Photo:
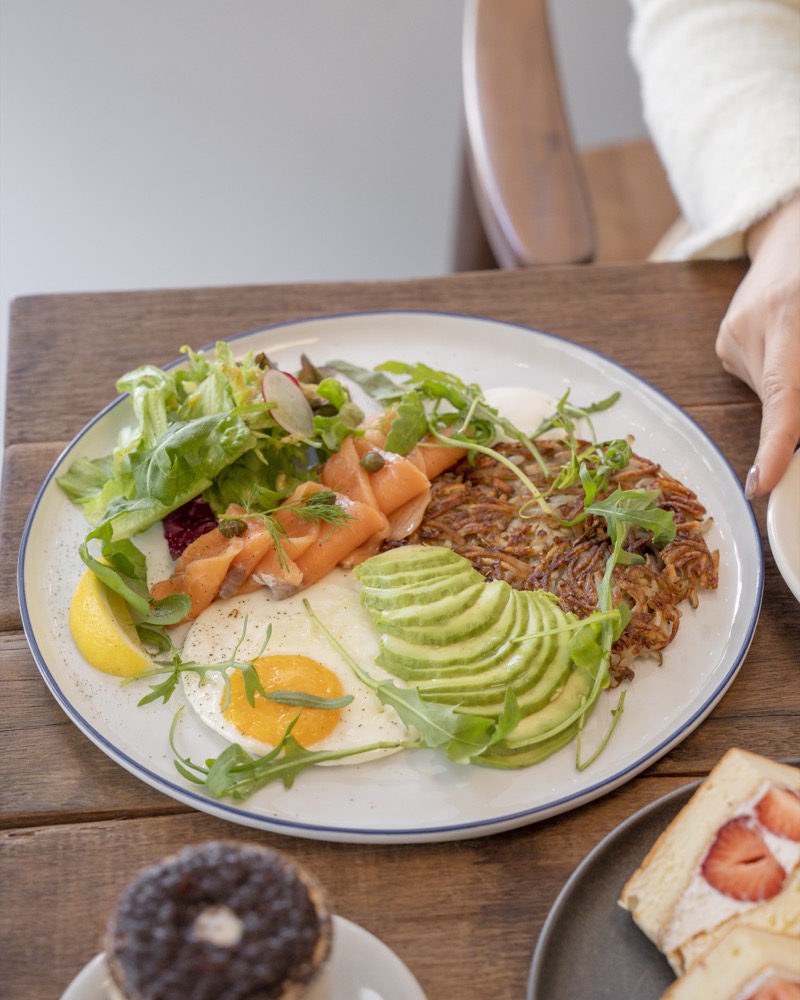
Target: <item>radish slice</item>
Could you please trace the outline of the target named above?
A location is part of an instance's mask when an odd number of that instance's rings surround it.
[[[268,369],[264,374],[262,380],[262,392],[264,399],[269,405],[270,416],[289,434],[307,437],[313,433],[313,413],[311,407],[297,381],[290,375],[277,369]]]

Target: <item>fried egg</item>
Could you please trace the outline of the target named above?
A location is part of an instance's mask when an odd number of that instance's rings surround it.
[[[300,713],[291,734],[307,749],[339,751],[379,743],[398,743],[410,736],[392,707],[384,707],[374,693],[360,682],[349,665],[309,615],[303,602],[307,600],[316,615],[359,665],[379,681],[389,676],[374,664],[379,636],[368,612],[361,606],[353,574],[337,568],[316,584],[291,597],[276,601],[265,588],[247,595],[214,602],[190,627],[182,647],[182,659],[204,665],[222,663],[234,658],[237,663],[253,662],[265,691],[300,691],[328,698],[352,696],[352,702],[339,709],[301,708],[274,702],[256,693],[253,707],[246,699],[241,671],[230,669],[231,695],[228,706],[223,710],[226,693],[223,674],[209,670],[202,679],[194,672],[182,673],[184,695],[201,720],[229,741],[258,756],[269,752],[281,739],[291,721]],[[374,755],[370,752],[330,763],[358,763]],[[265,646],[269,625],[271,632]]]

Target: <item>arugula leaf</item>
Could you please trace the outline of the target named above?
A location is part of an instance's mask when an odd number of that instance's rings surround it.
[[[677,531],[672,512],[657,507],[655,502],[659,494],[657,490],[623,490],[619,488],[604,500],[593,503],[586,507],[586,512],[600,515],[606,519],[609,536],[616,548],[621,547],[631,526],[636,526],[643,528],[652,533],[654,542],[658,544],[666,544],[674,539]]]
[[[606,519],[608,533],[614,547],[606,562],[603,578],[597,588],[598,604],[601,612],[613,611],[612,577],[614,568],[621,559],[630,529],[635,526],[644,527],[653,532],[656,542],[668,541],[675,536],[676,529],[672,512],[655,507],[658,491],[618,489],[605,500],[591,505],[587,510]],[[611,618],[600,621],[601,634],[595,645],[600,649],[602,658],[594,676],[593,686],[584,704],[557,726],[530,742],[538,742],[565,729],[579,719],[584,718],[595,703],[601,691],[610,684],[609,669],[611,647],[615,638],[615,629]],[[579,657],[594,657],[595,651],[586,643],[582,649],[575,647]],[[620,614],[626,615],[620,606]]]
[[[317,751],[304,749],[288,731],[279,745],[268,755],[258,758],[250,757],[237,743],[227,748],[219,757],[209,763],[209,769],[205,784],[210,794],[216,798],[230,797],[236,800],[246,799],[267,784],[280,780],[286,788],[291,787],[297,775],[310,766],[385,749],[396,749],[398,745],[393,743],[376,743],[367,746],[334,751]]]
[[[175,735],[177,724],[183,709],[179,708],[173,720],[169,737],[170,746],[175,757],[174,764],[179,773],[191,782],[205,786],[211,796],[218,799],[229,797],[235,800],[244,800],[269,783],[279,780],[289,789],[300,772],[313,765],[379,750],[396,749],[400,744],[388,743],[376,743],[367,746],[334,751],[314,751],[303,748],[292,735],[292,730],[297,721],[297,717],[290,723],[280,743],[263,757],[252,757],[238,744],[230,744],[218,757],[207,760],[205,766],[196,764],[180,754],[175,745]]]
[[[271,697],[263,687],[253,661],[237,662],[237,654],[245,638],[249,618],[245,615],[240,637],[229,659],[218,663],[206,664],[183,660],[182,655],[169,636],[162,632],[161,641],[166,644],[165,651],[169,653],[169,660],[155,660],[156,666],[152,669],[138,673],[124,679],[123,686],[136,681],[165,675],[165,679],[156,685],[151,685],[151,692],[138,702],[138,707],[161,699],[165,704],[176,689],[181,674],[187,672],[196,673],[202,682],[208,672],[221,674],[224,682],[225,696],[221,707],[224,712],[230,703],[231,693],[229,670],[234,669],[241,671],[248,702],[253,706],[256,691],[267,699]],[[272,626],[268,623],[263,641],[253,660],[258,659],[264,652],[271,636]]]
[[[385,447],[387,451],[403,455],[407,454],[428,431],[428,419],[424,409],[421,397],[416,391],[411,391],[402,397],[395,409],[397,414],[390,427],[386,440]]]
[[[377,402],[384,404],[397,400],[402,395],[402,391],[393,381],[382,374],[380,370],[367,369],[344,360],[334,360],[329,363],[329,367],[339,371],[355,383],[369,396]]]
[[[237,655],[248,628],[248,617],[245,616],[241,635],[229,659],[218,663],[200,663],[183,659],[179,650],[162,630],[145,630],[144,634],[149,635],[153,640],[153,644],[169,654],[169,659],[156,660],[154,668],[123,679],[123,685],[142,680],[164,676],[163,680],[151,687],[150,693],[140,699],[138,707],[160,700],[166,703],[174,692],[182,673],[195,673],[203,681],[209,673],[222,674],[226,694],[221,705],[222,712],[229,706],[231,695],[230,670],[238,670],[242,678],[246,697],[250,705],[254,705],[256,693],[267,700],[300,708],[327,709],[340,709],[353,702],[353,696],[329,697],[318,696],[302,691],[276,690],[266,692],[253,661],[263,655],[271,636],[272,626],[268,624],[264,639],[259,650],[250,662],[238,662]]]
[[[383,705],[393,708],[405,726],[417,733],[413,746],[434,749],[444,747],[448,756],[455,761],[464,762],[481,753],[508,733],[510,724],[516,725],[519,721],[519,707],[513,691],[507,688],[504,708],[499,720],[491,718],[458,712],[458,707],[423,700],[415,687],[401,688],[392,680],[378,681],[359,665],[313,611],[308,600],[304,600],[304,605],[310,617],[343,659],[347,662],[359,680],[374,692]]]
[[[617,726],[622,715],[623,711],[626,694],[624,689],[620,694],[616,708],[612,710],[612,721],[603,738],[598,746],[590,757],[584,761],[581,760],[583,718],[584,720],[585,716],[581,717],[581,723],[578,729],[576,745],[576,768],[579,772],[584,770],[597,759],[607,745]]]

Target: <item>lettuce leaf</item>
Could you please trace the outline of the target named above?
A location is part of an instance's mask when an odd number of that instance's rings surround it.
[[[262,365],[251,352],[237,362],[228,344],[220,342],[212,355],[185,349],[186,365],[166,372],[152,365],[141,366],[121,377],[116,387],[129,394],[134,420],[120,434],[112,454],[99,459],[78,459],[58,481],[72,501],[81,504],[90,527],[110,524],[114,540],[132,537],[204,491],[217,514],[234,501],[256,509],[271,509],[308,476],[309,442],[285,441],[286,434],[273,420],[261,394]],[[332,417],[331,444],[337,446],[346,430],[340,416]],[[347,399],[332,379],[324,391],[341,407]]]

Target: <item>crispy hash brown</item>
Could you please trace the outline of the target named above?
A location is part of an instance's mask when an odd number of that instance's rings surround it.
[[[417,531],[402,543],[446,545],[468,559],[488,580],[502,579],[519,590],[545,589],[556,595],[562,607],[584,618],[597,608],[597,587],[612,547],[604,518],[592,514],[573,527],[565,527],[531,500],[530,492],[510,470],[494,459],[479,454],[472,465],[466,458],[432,482],[432,498]],[[637,656],[648,653],[661,659],[661,652],[676,636],[680,619],[679,604],[686,599],[696,608],[700,589],[717,589],[719,552],[710,552],[704,536],[711,524],[695,494],[652,462],[634,454],[625,469],[611,474],[607,489],[595,497],[602,500],[617,488],[658,490],[657,506],[673,512],[677,530],[675,539],[664,547],[656,546],[648,530],[632,528],[624,548],[645,558],[643,564],[617,565],[612,573],[614,605],[626,600],[632,612],[631,620],[613,647],[610,672],[615,682],[633,677],[632,663]],[[564,522],[576,518],[584,507],[584,491],[579,481],[556,493],[547,493],[550,481],[570,456],[562,441],[541,439],[535,443],[552,474],[548,477],[522,444],[501,444],[495,448],[516,463],[546,496],[549,506]]]

